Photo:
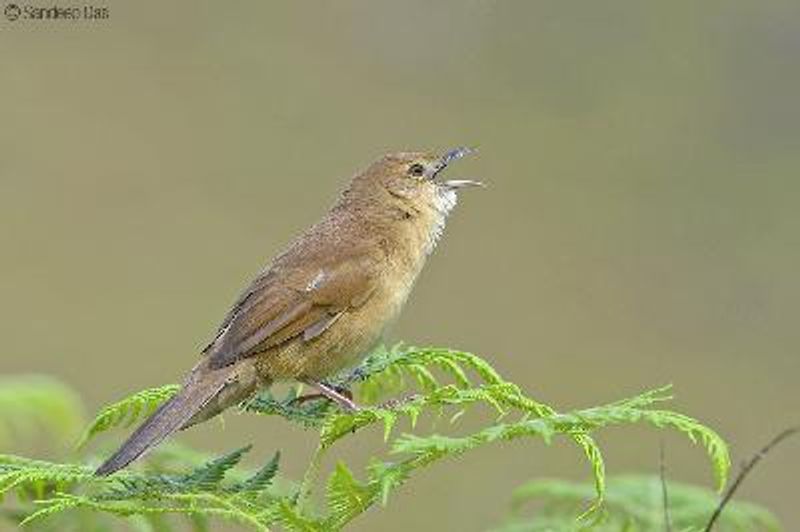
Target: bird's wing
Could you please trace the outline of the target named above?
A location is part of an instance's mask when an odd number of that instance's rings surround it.
[[[224,321],[214,342],[203,351],[211,357],[211,365],[218,368],[231,364],[237,360],[266,350],[298,337],[302,337],[303,341],[310,341],[324,333],[339,317],[350,309],[360,306],[368,299],[375,289],[375,265],[371,255],[364,253],[353,253],[345,258],[339,257],[335,260],[317,260],[321,267],[311,270],[304,268],[274,268],[263,273],[240,298]]]

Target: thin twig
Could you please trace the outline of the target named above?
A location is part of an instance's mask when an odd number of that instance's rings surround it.
[[[749,473],[774,447],[789,437],[800,432],[800,426],[796,426],[783,431],[776,436],[765,446],[748,461],[743,465],[741,470],[729,488],[724,495],[711,517],[705,529],[705,532],[710,532],[712,528],[724,509]]]
[[[669,504],[668,489],[666,481],[665,460],[665,449],[663,439],[660,444],[660,477],[662,492],[662,500],[664,516],[664,524],[665,532],[672,532],[671,517],[670,518]]]

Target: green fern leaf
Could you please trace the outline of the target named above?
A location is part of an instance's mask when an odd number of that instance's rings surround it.
[[[232,491],[256,492],[260,492],[266,489],[272,482],[278,471],[280,458],[279,450],[270,461],[261,468],[254,474],[241,483],[237,484]]]
[[[11,456],[0,456],[0,494],[13,489],[30,493],[43,505],[27,514],[35,521],[47,516],[73,514],[73,510],[136,517],[140,523],[158,523],[161,515],[180,514],[203,523],[215,518],[242,523],[259,531],[276,525],[288,530],[311,532],[339,530],[379,501],[386,504],[391,493],[409,480],[415,472],[445,458],[456,457],[491,444],[522,438],[536,438],[548,442],[557,437],[568,437],[576,443],[591,467],[593,483],[575,508],[581,519],[573,528],[597,524],[609,506],[603,456],[592,434],[603,427],[644,422],[660,428],[676,429],[706,448],[720,484],[725,480],[730,464],[726,445],[717,434],[690,417],[656,407],[670,399],[668,386],[605,405],[563,413],[524,394],[516,384],[505,381],[487,362],[472,354],[446,349],[397,347],[377,350],[358,370],[332,378],[331,384],[338,386],[358,385],[359,395],[375,401],[391,393],[395,399],[346,414],[326,400],[298,400],[293,391],[281,399],[265,392],[243,405],[244,410],[284,417],[303,426],[319,429],[319,445],[300,487],[280,490],[272,486],[278,470],[279,453],[256,472],[246,472],[237,467],[249,446],[210,460],[200,453],[166,447],[150,456],[150,474],[122,473],[111,478],[96,478],[87,466],[38,462]],[[307,502],[325,455],[338,441],[372,425],[383,430],[388,453],[399,458],[393,462],[371,457],[364,482],[357,480],[349,468],[340,462],[327,479],[326,511],[320,515]],[[138,393],[104,409],[86,431],[84,442],[104,430],[132,423],[153,410],[176,391],[178,386],[168,386]],[[480,429],[466,434],[429,434],[415,424],[425,412],[438,416],[455,413],[450,419],[470,413],[481,405],[497,414]],[[392,434],[400,421],[407,421],[411,431],[398,437]]]
[[[13,489],[23,489],[34,494],[41,494],[52,489],[63,490],[68,486],[76,483],[93,479],[93,472],[91,468],[82,465],[70,464],[60,464],[23,458],[11,455],[0,455],[0,496]]]
[[[303,515],[298,510],[297,506],[288,500],[283,499],[277,502],[268,508],[265,514],[267,522],[279,524],[289,531],[294,532],[331,532],[331,530],[324,528],[323,524],[316,520]]]
[[[213,460],[184,476],[180,481],[191,488],[208,491],[216,490],[229,470],[236,466],[241,460],[244,454],[248,452],[252,449],[252,445],[248,445]]]
[[[362,513],[372,504],[375,492],[367,486],[355,480],[351,471],[340,461],[329,478],[327,488],[327,501],[330,514],[325,523],[327,530],[339,530],[356,516]]]
[[[84,423],[84,411],[82,403],[74,391],[53,378],[37,375],[0,377],[0,448],[6,449],[37,436],[41,436],[41,431],[45,431],[49,439],[65,444],[74,438]]]
[[[150,415],[159,405],[174,395],[180,387],[176,385],[168,385],[160,387],[144,390],[106,407],[101,411],[85,431],[77,447],[82,448],[91,438],[102,432],[121,426],[129,426],[138,420]]]
[[[576,526],[575,517],[579,508],[592,498],[594,489],[592,485],[556,479],[540,479],[521,486],[513,493],[512,517],[505,526],[501,527],[496,531],[509,532],[516,530],[573,530]],[[616,532],[622,530],[633,532],[647,532],[666,529],[662,481],[658,476],[622,476],[609,479],[605,509],[605,521],[591,529],[598,532]],[[667,487],[670,519],[674,530],[703,530],[719,501],[718,497],[713,491],[695,486],[669,481]],[[718,524],[720,530],[747,532],[776,532],[781,529],[777,519],[764,509],[748,503],[732,502],[723,514]],[[537,510],[535,516],[525,517],[523,512],[526,504],[537,501]]]

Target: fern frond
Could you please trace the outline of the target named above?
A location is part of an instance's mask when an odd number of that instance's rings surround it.
[[[25,520],[26,524],[70,510],[83,509],[120,516],[146,516],[176,514],[205,518],[216,517],[246,524],[260,530],[268,530],[265,507],[289,498],[272,490],[271,485],[277,472],[277,455],[258,471],[252,474],[236,476],[245,479],[231,483],[225,480],[250,447],[244,447],[214,459],[184,474],[174,475],[159,473],[144,475],[123,473],[110,477],[94,477],[92,468],[84,466],[55,464],[6,456],[0,457],[0,494],[14,488],[38,491],[38,510],[31,512]],[[83,493],[71,493],[67,491],[80,484]]]
[[[346,384],[355,380],[366,383],[390,369],[396,375],[404,374],[417,380],[424,390],[430,390],[440,386],[440,382],[431,371],[434,367],[452,379],[459,387],[469,387],[473,381],[469,377],[467,369],[476,375],[480,381],[489,384],[498,384],[504,382],[498,373],[487,363],[479,357],[470,353],[448,349],[436,348],[403,348],[399,345],[389,350],[381,349],[372,354],[353,376],[344,376],[336,384]]]
[[[85,431],[78,445],[79,448],[83,447],[90,439],[100,433],[120,426],[127,427],[139,420],[144,418],[153,413],[158,406],[176,393],[180,387],[176,385],[166,385],[161,387],[148,389],[129,396],[122,400],[107,406],[100,412]]]
[[[291,501],[284,499],[276,502],[267,509],[264,514],[264,521],[279,525],[291,532],[329,532],[330,529],[323,528],[323,524],[319,521],[303,514],[297,506]]]
[[[242,405],[243,410],[264,415],[278,415],[308,428],[318,428],[324,420],[334,409],[330,402],[323,400],[313,401],[302,404],[296,402],[297,396],[293,391],[282,399],[278,399],[267,389]]]
[[[246,472],[238,465],[249,446],[213,459],[171,444],[149,458],[149,474],[122,473],[109,478],[94,478],[89,467],[43,463],[12,457],[0,457],[0,492],[22,486],[37,487],[41,506],[28,514],[32,521],[77,509],[118,516],[136,516],[143,523],[157,523],[164,515],[177,514],[188,516],[201,524],[214,517],[237,522],[261,531],[273,526],[304,532],[337,531],[377,503],[386,504],[391,493],[408,481],[414,473],[442,459],[460,456],[485,446],[521,438],[536,438],[548,442],[560,436],[574,441],[591,468],[593,482],[586,496],[579,499],[581,526],[588,526],[587,517],[601,518],[608,506],[605,466],[602,453],[592,435],[598,430],[611,426],[645,422],[656,427],[678,430],[705,447],[720,485],[726,478],[730,464],[726,444],[716,433],[690,417],[661,408],[662,403],[670,399],[668,386],[597,407],[561,412],[526,395],[517,385],[504,380],[488,363],[473,354],[446,349],[398,347],[378,350],[353,372],[334,377],[329,383],[338,386],[357,386],[357,395],[372,405],[346,414],[326,400],[298,401],[294,391],[281,398],[265,392],[241,406],[248,411],[281,416],[304,427],[319,430],[319,445],[300,487],[277,487],[278,454],[256,471]],[[372,457],[361,481],[344,463],[339,463],[326,480],[325,510],[318,513],[307,501],[316,484],[323,457],[342,439],[372,426],[383,430],[387,453],[393,460]],[[86,431],[84,442],[100,432],[132,422],[149,413],[178,389],[175,385],[140,392],[104,409]],[[416,423],[425,414],[455,413],[450,420],[479,408],[494,415],[478,430],[461,435],[452,423],[446,427],[454,433],[441,434],[422,431]],[[411,391],[415,393],[381,403],[379,398]],[[395,429],[401,421],[411,430],[396,437]]]
[[[280,458],[280,453],[278,450],[273,457],[273,458],[255,473],[242,482],[239,483],[232,488],[233,491],[250,492],[262,492],[270,486],[278,471]]]
[[[355,480],[351,471],[340,461],[329,478],[327,488],[327,502],[330,516],[326,521],[326,527],[330,530],[339,530],[347,523],[370,507],[374,498],[374,490]]]
[[[119,479],[119,486],[97,496],[98,500],[118,500],[158,498],[166,493],[173,494],[185,494],[202,492],[231,491],[240,491],[240,483],[231,488],[223,488],[222,483],[226,476],[241,460],[244,454],[250,451],[252,446],[247,446],[210,460],[187,473],[180,475],[167,475],[163,474],[142,476],[134,475]]]
[[[569,530],[575,526],[575,517],[582,506],[593,497],[594,488],[590,484],[554,479],[540,479],[528,483],[515,490],[513,497],[513,517],[496,531],[509,532],[520,530]],[[598,532],[616,532],[623,529],[632,532],[646,532],[665,529],[662,487],[661,479],[657,476],[620,476],[609,479],[605,508],[607,517],[604,522],[592,528]],[[718,496],[711,490],[669,480],[667,484],[670,519],[675,530],[702,530],[719,502]],[[747,532],[775,532],[781,529],[777,519],[765,509],[749,503],[737,502],[735,507],[725,514],[725,520],[720,522],[720,530]],[[538,502],[536,514],[531,517],[524,517],[523,510],[529,502]]]
[[[601,450],[593,438],[587,434],[574,434],[573,439],[580,447],[583,451],[592,468],[594,483],[594,498],[592,502],[584,512],[579,516],[579,520],[589,519],[593,517],[601,509],[604,501],[606,490],[606,485],[605,462]]]
[[[592,466],[596,498],[581,517],[585,518],[594,515],[602,503],[605,491],[605,468],[601,451],[589,434],[592,430],[611,425],[644,421],[662,427],[668,426],[684,432],[693,441],[702,440],[712,460],[714,471],[720,482],[724,482],[729,470],[730,462],[726,444],[718,435],[692,418],[664,410],[647,410],[651,406],[664,400],[664,388],[606,405],[562,414],[553,413],[537,418],[524,417],[519,422],[497,423],[471,434],[459,437],[438,435],[418,436],[406,433],[393,441],[391,453],[412,455],[399,466],[383,468],[380,473],[388,477],[373,478],[373,482],[379,486],[381,499],[385,500],[390,489],[405,480],[413,470],[426,466],[440,458],[457,456],[490,443],[526,437],[538,437],[549,443],[558,434],[569,435],[578,443]],[[424,406],[461,405],[482,401],[501,409],[506,405],[515,405],[529,414],[541,412],[544,405],[523,397],[516,386],[506,383],[464,390],[448,385],[424,396],[420,396],[396,410],[370,408],[351,415],[343,414],[332,417],[322,429],[321,440],[322,447],[328,447],[345,435],[375,422],[382,422],[389,431],[399,415],[421,410]],[[555,412],[545,406],[544,411]]]
[[[437,369],[454,380],[457,387],[467,388],[472,384],[467,374],[471,372],[485,383],[508,385],[489,364],[473,354],[441,348],[402,349],[398,346],[389,350],[380,348],[353,372],[332,378],[330,383],[337,386],[348,386],[359,383],[358,396],[370,404],[389,393],[403,389],[407,378],[413,379],[425,392],[435,392],[445,386],[432,370]],[[295,401],[296,396],[292,394],[279,400],[267,390],[243,405],[245,410],[268,415],[279,415],[308,427],[321,427],[329,416],[338,414],[328,401],[314,401],[298,405]]]
[[[196,469],[189,474],[184,476],[181,480],[189,489],[193,488],[202,491],[216,489],[224,479],[229,470],[236,466],[241,460],[244,454],[251,450],[252,445],[248,445],[215,459]]]
[[[613,425],[646,422],[658,428],[670,427],[683,433],[694,443],[701,442],[711,460],[718,490],[722,490],[727,480],[731,464],[727,444],[717,433],[689,416],[663,409],[652,409],[648,407],[670,399],[662,393],[670,388],[662,388],[604,406],[586,409],[573,414],[561,415],[560,419],[578,424],[583,422],[585,431]]]
[[[12,490],[17,489],[22,496],[28,493],[33,494],[40,498],[46,492],[63,490],[76,483],[90,481],[93,477],[93,470],[87,466],[72,464],[59,464],[45,461],[29,459],[11,455],[0,455],[0,497]]]
[[[41,502],[42,508],[28,516],[19,523],[21,527],[28,525],[34,521],[65,512],[65,511],[74,509],[80,506],[81,498],[76,496],[63,493],[57,493],[54,497]]]
[[[40,375],[0,377],[0,448],[7,449],[13,445],[29,440],[44,431],[50,439],[54,439],[60,443],[65,443],[74,438],[84,423],[84,409],[81,401],[74,391],[59,381],[49,377]]]

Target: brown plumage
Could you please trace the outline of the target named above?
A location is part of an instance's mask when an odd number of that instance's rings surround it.
[[[203,350],[204,356],[187,377],[180,391],[139,427],[113,456],[95,472],[104,476],[127,466],[175,431],[203,421],[244,400],[275,381],[296,380],[310,384],[348,410],[356,407],[350,400],[319,381],[348,366],[354,365],[378,342],[387,326],[397,317],[419,273],[442,232],[447,215],[456,203],[456,189],[481,183],[467,180],[442,181],[438,178],[442,169],[471,150],[461,148],[439,155],[424,153],[397,153],[384,156],[355,177],[325,218],[302,234],[255,279],[234,304],[211,343]]]

